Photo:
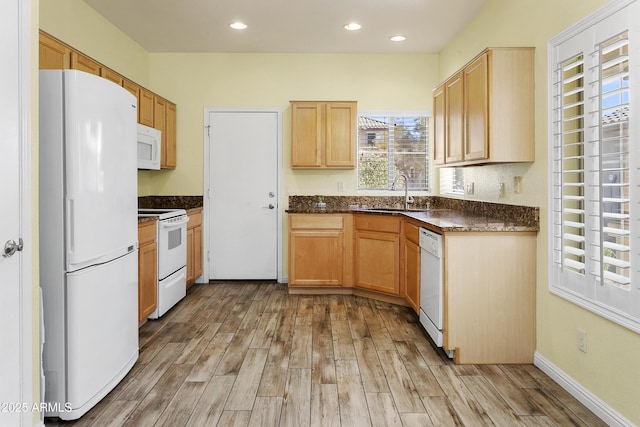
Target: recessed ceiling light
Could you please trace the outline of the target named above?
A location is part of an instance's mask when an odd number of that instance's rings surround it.
[[[247,28],[247,25],[241,22],[235,22],[231,24],[230,23],[230,27],[234,29],[241,30],[243,30]]]
[[[361,29],[363,27],[359,24],[355,23],[349,23],[345,25],[344,26],[344,27],[346,30],[353,31]]]
[[[390,36],[390,40],[395,42],[399,42],[407,40],[406,39],[406,37],[402,35],[396,35],[391,37]]]

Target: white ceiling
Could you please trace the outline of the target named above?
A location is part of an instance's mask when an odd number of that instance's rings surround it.
[[[149,52],[253,52],[324,53],[437,53],[479,10],[487,0],[83,0]],[[228,25],[235,21],[241,21],[249,25],[245,31],[232,30]],[[358,22],[363,28],[350,33],[342,27],[349,22]],[[397,34],[406,35],[405,42],[390,42],[389,37]]]

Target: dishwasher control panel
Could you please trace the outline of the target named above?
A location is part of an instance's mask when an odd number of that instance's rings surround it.
[[[442,250],[442,235],[431,231],[425,228],[420,228],[420,234],[419,239],[421,248],[440,258]]]

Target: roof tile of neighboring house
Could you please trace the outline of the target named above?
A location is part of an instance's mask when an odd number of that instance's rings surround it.
[[[388,123],[362,116],[358,116],[358,127],[361,129],[388,129]]]

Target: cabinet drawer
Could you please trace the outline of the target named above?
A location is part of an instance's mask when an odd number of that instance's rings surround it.
[[[156,228],[156,224],[155,220],[150,222],[146,222],[138,225],[138,235],[139,247],[147,243],[156,241],[156,237],[157,233]]]
[[[344,221],[342,215],[321,214],[317,215],[310,214],[308,215],[305,214],[301,215],[289,215],[290,223],[290,229],[325,229],[342,230]]]
[[[419,227],[411,223],[407,222],[405,224],[405,238],[410,241],[414,243],[419,244]]]
[[[188,229],[192,229],[193,228],[201,225],[202,223],[202,212],[200,209],[200,211],[194,213],[190,213],[188,214],[189,218],[189,221],[187,225]]]
[[[400,233],[401,221],[399,217],[387,216],[371,214],[367,214],[363,215],[356,215],[355,220],[355,227],[359,230],[369,230],[379,232]]]

